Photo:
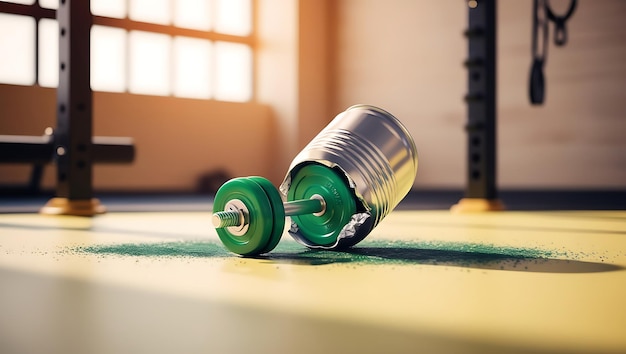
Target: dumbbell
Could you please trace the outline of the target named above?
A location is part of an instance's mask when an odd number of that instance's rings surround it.
[[[280,193],[269,180],[259,176],[237,178],[227,181],[217,192],[214,201],[213,225],[226,248],[235,253],[247,256],[267,253],[276,247],[284,231],[285,217],[290,215],[292,222],[292,228],[297,227],[307,238],[309,243],[323,247],[334,244],[339,234],[356,211],[355,197],[338,171],[316,164],[310,164],[300,169],[288,194],[288,202],[283,202]]]
[[[217,192],[214,201],[213,223],[222,242],[232,252],[248,256],[266,253],[275,248],[283,233],[286,215],[292,219],[289,233],[295,240],[310,248],[335,249],[350,247],[363,240],[406,195],[414,184],[418,162],[415,144],[407,129],[391,114],[377,107],[366,105],[357,105],[349,108],[335,117],[293,160],[279,189],[275,188],[269,180],[258,176],[232,179],[226,182]]]

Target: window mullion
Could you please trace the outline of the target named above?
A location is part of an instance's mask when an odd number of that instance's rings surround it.
[[[239,36],[219,33],[211,31],[205,31],[189,29],[168,25],[164,25],[135,21],[128,19],[122,19],[94,16],[93,23],[104,26],[123,28],[129,31],[134,30],[164,34],[172,36],[180,36],[204,39],[214,41],[224,41],[245,44],[251,46],[253,45],[253,36]]]

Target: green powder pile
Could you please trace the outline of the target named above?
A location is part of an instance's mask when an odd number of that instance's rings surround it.
[[[350,249],[341,251],[311,250],[291,240],[283,240],[274,251],[256,258],[272,261],[278,263],[313,265],[339,264],[396,265],[439,265],[470,268],[512,270],[550,271],[558,268],[560,272],[591,272],[613,270],[609,264],[591,263],[566,259],[573,257],[565,252],[552,251],[536,248],[527,248],[500,246],[491,244],[435,241],[403,241],[367,240]],[[241,257],[226,250],[222,244],[216,241],[200,240],[202,241],[187,241],[152,243],[135,243],[108,245],[97,245],[72,249],[72,252],[105,256],[168,258],[218,258]]]
[[[182,241],[178,242],[148,243],[137,243],[106,245],[99,245],[84,247],[80,247],[73,250],[82,253],[89,253],[99,255],[106,255],[150,257],[181,257],[200,258],[227,257],[231,255],[224,247],[214,242],[202,241]]]

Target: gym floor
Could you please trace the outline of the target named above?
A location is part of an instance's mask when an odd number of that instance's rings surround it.
[[[626,211],[624,194],[599,195],[543,194],[540,200],[527,193],[502,195],[510,211],[473,214],[453,214],[444,209],[460,197],[455,193],[413,193],[358,246],[347,252],[311,251],[297,244],[286,233],[275,251],[259,258],[243,258],[224,251],[210,222],[210,198],[189,196],[120,196],[100,198],[111,212],[94,218],[42,216],[31,212],[45,202],[44,198],[0,200],[0,352],[4,354],[22,353],[318,353],[323,352],[358,353],[529,353],[581,353],[626,352]]]

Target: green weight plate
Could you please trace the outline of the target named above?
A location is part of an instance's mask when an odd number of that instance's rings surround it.
[[[319,164],[309,164],[299,169],[295,174],[287,194],[287,200],[291,201],[303,199],[309,199],[316,194],[321,195],[326,203],[326,209],[323,215],[318,216],[311,214],[292,216],[292,220],[297,224],[301,235],[312,245],[327,246],[334,244],[341,230],[350,220],[352,216],[356,211],[356,203],[353,195],[347,183],[337,171]]]
[[[270,252],[276,247],[280,240],[284,230],[285,220],[285,213],[282,199],[277,189],[268,179],[262,177],[254,176],[249,178],[256,182],[262,187],[269,198],[273,213],[274,219],[273,224],[273,228],[268,245],[259,253],[261,254]]]
[[[223,211],[228,202],[235,199],[239,200],[245,205],[248,210],[249,216],[249,223],[247,231],[242,235],[236,235],[230,232],[228,228],[217,228],[216,230],[220,239],[227,249],[235,253],[246,256],[255,255],[259,254],[270,245],[274,224],[274,215],[271,201],[262,186],[253,180],[246,178],[236,178],[228,181],[222,185],[216,194],[213,208],[214,212]]]

